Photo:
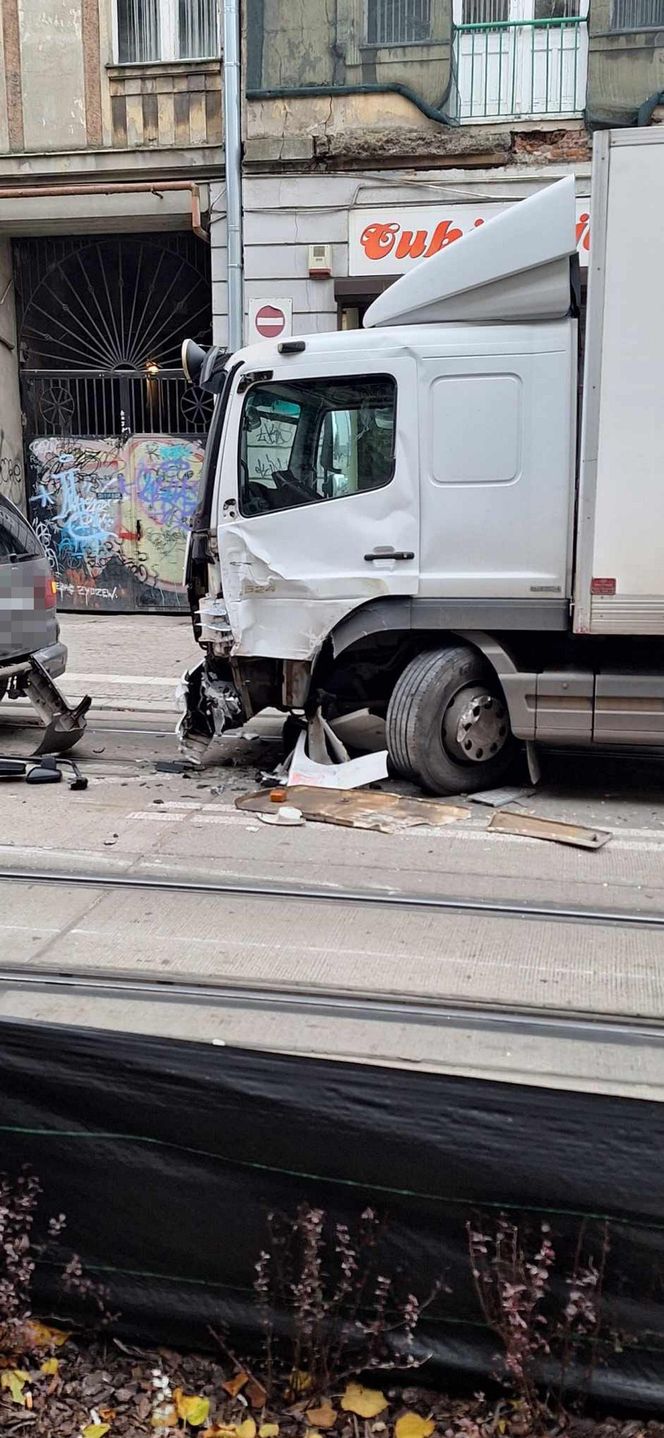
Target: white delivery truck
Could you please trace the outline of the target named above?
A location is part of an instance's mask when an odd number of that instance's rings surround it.
[[[393,768],[439,794],[485,787],[503,777],[518,744],[661,745],[664,741],[664,347],[660,306],[664,298],[664,129],[607,132],[596,138],[592,182],[592,231],[583,388],[578,374],[579,332],[574,180],[560,180],[410,270],[372,304],[362,329],[259,344],[230,356],[185,345],[185,369],[217,396],[198,506],[189,543],[186,579],[203,662],[187,679],[187,710],[180,729],[184,751],[201,756],[212,738],[267,706],[334,717],[364,707],[383,719]]]

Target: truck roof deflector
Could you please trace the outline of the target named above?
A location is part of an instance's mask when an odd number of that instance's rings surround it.
[[[576,250],[575,179],[570,175],[502,212],[498,216],[412,268],[373,302],[363,319],[365,327],[446,322],[486,321],[491,322],[562,317],[569,312],[570,298],[569,258]]]

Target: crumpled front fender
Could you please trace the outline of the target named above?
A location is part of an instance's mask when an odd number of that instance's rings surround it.
[[[246,720],[241,696],[230,678],[221,677],[210,669],[208,660],[204,659],[201,663],[184,675],[177,692],[178,705],[183,711],[176,728],[179,751],[186,760],[198,766],[213,763],[219,740],[241,729]]]

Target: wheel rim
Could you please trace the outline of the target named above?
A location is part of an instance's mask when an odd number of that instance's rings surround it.
[[[485,763],[494,758],[501,752],[508,740],[510,732],[509,721],[505,704],[502,698],[487,689],[486,684],[476,683],[465,687],[457,693],[445,712],[442,727],[443,744],[450,757],[456,761],[468,764]]]

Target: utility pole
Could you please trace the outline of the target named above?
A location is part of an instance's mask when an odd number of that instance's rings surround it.
[[[232,353],[242,347],[244,340],[244,322],[242,219],[242,149],[241,116],[242,111],[240,0],[223,0],[223,58],[224,132],[227,232],[228,347]]]

